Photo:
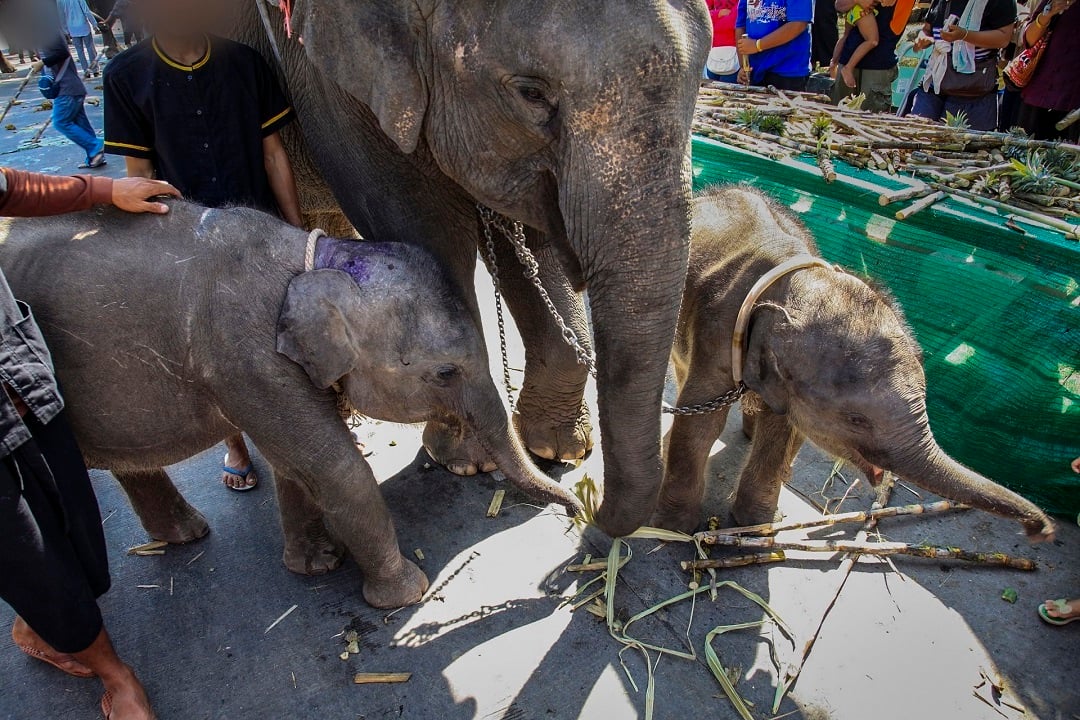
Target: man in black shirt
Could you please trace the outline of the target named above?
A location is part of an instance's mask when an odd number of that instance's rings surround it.
[[[115,57],[106,68],[104,83],[106,152],[125,156],[128,176],[156,177],[171,183],[189,199],[208,206],[245,205],[277,214],[293,225],[302,226],[298,195],[291,165],[278,132],[295,118],[291,107],[283,95],[273,71],[254,49],[203,32],[212,25],[213,4],[200,0],[147,0],[139,6],[152,37]],[[244,440],[239,434],[227,440],[228,452],[223,464],[223,482],[233,490],[248,490],[258,484]]]

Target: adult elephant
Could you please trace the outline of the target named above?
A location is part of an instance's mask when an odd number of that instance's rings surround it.
[[[590,337],[580,291],[588,289],[594,326],[606,493],[596,520],[613,536],[628,534],[650,518],[661,481],[659,406],[687,267],[690,183],[689,134],[699,75],[710,43],[709,18],[703,1],[692,0],[314,0],[241,0],[238,36],[278,63],[293,99],[307,149],[347,217],[361,234],[424,244],[454,276],[479,324],[473,282],[478,234],[477,202],[526,225],[527,243],[539,260],[542,281],[578,338]],[[590,418],[581,398],[588,376],[523,274],[507,241],[495,238],[506,300],[526,342],[526,372],[515,421],[528,448],[541,457],[570,459],[583,456],[591,445]],[[424,443],[437,460],[468,472],[492,466],[460,427],[428,425]]]

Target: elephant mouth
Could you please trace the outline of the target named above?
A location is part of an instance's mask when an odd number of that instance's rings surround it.
[[[852,450],[849,460],[861,471],[873,487],[878,487],[884,479],[884,469],[870,462],[858,451]]]

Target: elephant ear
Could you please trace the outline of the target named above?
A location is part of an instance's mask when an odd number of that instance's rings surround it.
[[[278,321],[277,332],[277,351],[302,366],[316,387],[326,389],[356,368],[361,340],[350,318],[356,318],[360,311],[360,291],[350,276],[338,270],[318,269],[295,277],[290,283]]]
[[[788,391],[780,365],[774,352],[767,342],[751,343],[744,364],[743,376],[744,382],[749,389],[759,394],[771,411],[782,416],[788,412],[789,404]]]
[[[421,19],[412,17],[410,8],[416,4],[402,0],[305,0],[300,13],[302,21],[300,32],[309,58],[316,67],[348,93],[362,102],[374,113],[383,131],[408,155],[416,149],[427,109],[426,88],[418,68],[419,38],[415,29]]]

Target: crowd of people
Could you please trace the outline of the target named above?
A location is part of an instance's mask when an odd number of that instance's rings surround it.
[[[831,76],[831,96],[836,103],[852,95],[864,95],[863,109],[876,112],[898,112],[939,120],[962,115],[970,129],[988,131],[1019,127],[1036,139],[1077,141],[1080,137],[1080,121],[1058,128],[1065,115],[1080,107],[1080,74],[1074,71],[1080,59],[1080,11],[1075,0],[1029,0],[1030,8],[1013,0],[933,0],[920,26],[909,30],[914,8],[914,0],[835,0],[815,3],[811,0],[708,0],[714,27],[714,48],[705,74],[712,80],[771,86],[784,90],[806,90],[815,69]],[[911,48],[920,62],[912,89],[898,109],[893,102],[893,88],[898,75],[898,45],[909,34],[916,34]]]

